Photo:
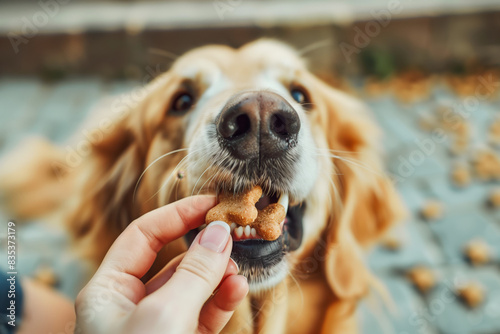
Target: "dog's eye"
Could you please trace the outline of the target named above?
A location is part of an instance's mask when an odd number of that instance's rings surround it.
[[[301,104],[308,103],[307,95],[306,94],[303,90],[298,88],[295,88],[291,90],[291,94],[292,98],[298,103]]]
[[[171,111],[172,113],[177,114],[183,113],[187,111],[193,106],[194,102],[194,98],[188,93],[181,93],[175,98],[173,104],[172,102]]]

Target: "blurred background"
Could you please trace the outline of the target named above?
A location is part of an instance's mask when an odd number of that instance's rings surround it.
[[[369,105],[385,134],[386,165],[411,213],[407,221],[395,228],[368,256],[368,264],[389,290],[394,301],[392,311],[374,299],[363,300],[358,313],[362,333],[397,333],[500,334],[500,0],[405,0],[269,1],[231,0],[197,1],[137,1],[19,0],[0,2],[0,158],[28,135],[42,135],[63,145],[79,127],[91,109],[104,97],[127,92],[142,86],[169,67],[175,57],[197,46],[215,43],[237,47],[261,37],[278,38],[302,51],[313,72],[331,84],[359,97]],[[87,278],[87,266],[68,252],[69,241],[64,231],[36,220],[18,227],[18,269],[20,273],[47,282],[73,299]],[[1,229],[0,247],[6,249],[6,229]],[[6,267],[5,251],[1,251],[0,268]],[[1,221],[9,219],[0,212]]]

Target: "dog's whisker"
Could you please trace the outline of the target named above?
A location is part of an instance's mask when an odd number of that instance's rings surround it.
[[[167,188],[166,187],[168,186],[171,179],[177,169],[178,168],[174,168],[171,173],[156,192],[148,198],[145,202],[148,202],[158,195],[162,190],[167,189],[165,192],[165,199],[169,192]],[[178,181],[178,179],[175,180]]]
[[[300,296],[301,303],[300,304],[299,313],[301,313],[304,307],[305,302],[304,295],[299,282],[298,281],[295,277],[293,273],[287,267],[287,272],[288,274],[295,284],[299,292]],[[291,323],[292,325],[296,320]]]
[[[182,158],[172,170],[172,171],[166,180],[166,181],[162,183],[161,187],[150,197],[146,200],[146,202],[150,201],[153,198],[163,189],[167,186],[172,177],[175,173],[177,171],[181,168],[183,163],[187,162],[187,159],[191,156],[197,152],[198,152],[202,149],[198,149],[188,153],[185,157]]]
[[[138,187],[143,177],[148,170],[156,163],[162,159],[172,154],[188,150],[187,148],[183,148],[181,149],[177,149],[162,155],[149,164],[141,174],[138,179],[135,186],[133,194],[133,198],[132,203],[136,204],[135,203],[136,195]]]
[[[169,188],[169,189],[165,191],[164,196],[162,196],[162,192],[159,193],[159,202],[162,203],[167,203],[169,202],[168,199],[173,197],[174,191],[174,190],[177,191],[180,179],[177,176]],[[177,200],[176,198],[175,201]]]
[[[178,192],[180,183],[180,179],[176,179],[175,194],[175,200],[176,202],[179,198],[178,197]]]
[[[207,181],[208,181],[207,187],[209,189],[213,189],[212,186],[214,180],[216,179],[217,173],[214,173]],[[207,182],[204,182],[206,183],[207,183]]]
[[[339,199],[341,199],[341,195],[338,188],[335,183],[335,182],[332,177],[332,175],[330,175],[329,179],[332,185],[332,187],[335,197],[339,200],[331,201],[330,200],[331,209],[335,214],[337,217],[340,216],[344,208],[343,202]],[[336,169],[336,167],[334,164],[333,168]],[[340,174],[336,174],[334,175],[338,175]],[[331,198],[331,193],[330,196]],[[336,205],[333,204],[335,203]]]
[[[204,188],[207,183],[211,180],[212,180],[215,174],[214,174],[208,178],[202,185],[198,191],[197,194],[198,196]]]
[[[179,56],[173,53],[166,50],[155,48],[148,48],[148,52],[152,54],[162,56],[167,58],[173,61],[177,60],[178,57],[179,59]]]
[[[330,153],[326,153],[317,152],[316,155],[319,156],[323,156],[331,158],[340,160],[365,170],[375,174],[379,176],[383,176],[383,174],[356,159],[355,161],[353,158],[342,157],[336,154]]]
[[[327,47],[331,45],[331,39],[325,39],[318,41],[314,42],[299,50],[298,53],[301,56],[303,56],[307,54],[308,53],[312,52],[321,48]]]
[[[165,203],[169,202],[167,200],[172,191],[172,190],[174,186],[178,180],[179,179],[175,178],[173,183],[171,182],[165,183],[165,185],[160,188],[156,193],[146,200],[146,202],[150,201],[151,200],[156,196],[158,196],[159,200],[158,199],[159,203]]]
[[[370,167],[358,162],[352,161],[351,159],[338,156],[339,155],[333,155],[333,154],[329,157],[336,159],[346,162],[370,172],[382,177],[384,176],[383,174]]]
[[[340,198],[337,187],[336,187],[335,183],[332,178],[332,175],[328,175],[328,179],[331,185],[332,189],[333,192],[336,198]],[[331,206],[330,210],[333,210],[333,203],[336,202],[332,197],[332,192],[328,192],[329,199],[328,203],[330,207]]]
[[[212,167],[210,166],[208,166],[204,171],[198,178],[193,187],[191,192],[191,196],[193,196],[196,189],[197,185],[206,172]]]
[[[191,192],[191,196],[193,196],[197,186],[200,181],[204,175],[212,166],[208,165],[206,169],[204,171],[198,178],[193,187]],[[209,161],[208,157],[210,156],[206,153],[198,160],[203,161]],[[206,183],[206,180],[205,182],[199,190],[197,194],[199,194],[202,190]],[[193,165],[196,165],[196,162],[193,162]],[[202,150],[205,151],[207,147],[206,147]]]
[[[353,154],[357,155],[358,153],[359,152],[352,151],[336,150],[327,148],[319,147],[306,147],[309,149],[314,150],[318,152],[323,151],[330,153],[336,153],[349,154]]]
[[[318,153],[314,153],[318,156],[322,156],[326,157],[340,160],[351,164],[369,171],[378,175],[383,175],[377,171],[369,166],[361,162],[361,160],[347,157],[343,157],[336,154],[330,153],[324,152],[326,153],[316,152]],[[348,153],[355,154],[354,152],[336,151],[339,152],[343,152]],[[343,175],[341,174],[335,174],[338,175]]]

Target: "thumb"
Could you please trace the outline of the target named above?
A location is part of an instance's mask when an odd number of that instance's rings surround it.
[[[184,312],[189,312],[186,314],[199,314],[204,304],[210,297],[221,281],[227,267],[232,247],[232,239],[230,235],[230,226],[226,223],[219,220],[208,225],[195,239],[173,275],[167,283],[154,294],[164,300],[177,300],[176,308],[179,313]]]

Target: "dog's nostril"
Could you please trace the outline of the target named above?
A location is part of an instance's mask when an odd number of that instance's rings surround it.
[[[237,116],[233,123],[231,125],[232,131],[230,132],[234,133],[229,137],[233,138],[244,135],[245,134],[250,131],[251,127],[251,121],[248,115],[244,114],[240,114],[242,115]]]
[[[271,131],[272,131],[277,134],[282,136],[286,136],[289,134],[288,133],[285,120],[281,115],[277,114],[273,114],[271,117],[270,121]]]
[[[245,113],[235,113],[233,109],[233,111],[226,114],[222,118],[218,126],[218,131],[222,137],[229,140],[236,139],[243,136],[251,131],[251,120],[249,116]]]
[[[291,110],[280,110],[272,114],[269,118],[268,125],[271,132],[276,135],[283,139],[287,138],[294,135],[297,135],[300,129],[300,120],[297,114],[294,110],[290,109]]]

